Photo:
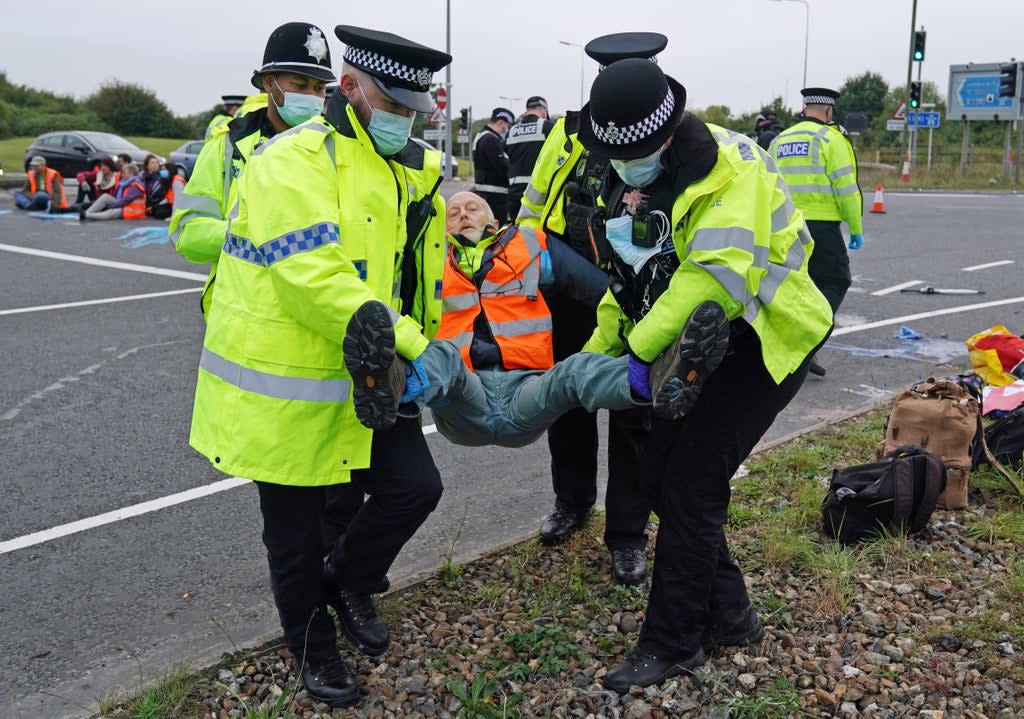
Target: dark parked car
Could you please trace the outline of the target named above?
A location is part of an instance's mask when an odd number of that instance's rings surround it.
[[[63,131],[43,134],[36,138],[25,152],[24,167],[27,172],[30,159],[38,154],[47,160],[47,166],[58,171],[66,178],[73,178],[76,173],[88,170],[93,163],[103,157],[113,157],[118,154],[127,153],[134,162],[141,163],[150,152],[138,147],[124,138],[110,133],[90,131]],[[162,163],[165,159],[157,155]]]
[[[190,177],[194,169],[197,157],[204,144],[204,140],[196,140],[185,143],[170,153],[169,163],[177,166],[179,174],[186,178]]]

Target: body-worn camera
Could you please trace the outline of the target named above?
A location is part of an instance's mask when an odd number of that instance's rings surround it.
[[[638,247],[649,248],[654,247],[657,242],[658,233],[647,202],[642,200],[637,205],[632,224],[632,244]]]

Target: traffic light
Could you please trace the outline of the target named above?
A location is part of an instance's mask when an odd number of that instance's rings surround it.
[[[923,61],[925,56],[925,51],[926,33],[924,30],[914,31],[912,57],[914,61]]]
[[[912,81],[910,87],[910,94],[909,105],[910,109],[915,110],[919,108],[921,103],[922,83],[919,81]]]
[[[999,97],[1004,97],[1015,98],[1017,95],[1018,69],[1018,63],[1010,63],[999,66],[1000,74]]]
[[[460,111],[460,130],[469,130],[469,108],[462,108]]]

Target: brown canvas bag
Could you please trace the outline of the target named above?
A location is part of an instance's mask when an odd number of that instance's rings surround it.
[[[886,425],[886,435],[879,452],[879,456],[889,453],[902,445],[915,444],[942,458],[947,471],[947,485],[938,499],[938,507],[946,509],[958,509],[966,507],[969,487],[969,474],[974,454],[979,451],[990,457],[984,438],[979,402],[957,384],[949,380],[929,378],[901,391],[894,399],[891,412]],[[992,459],[993,464],[1020,494],[1020,488],[1004,468]]]

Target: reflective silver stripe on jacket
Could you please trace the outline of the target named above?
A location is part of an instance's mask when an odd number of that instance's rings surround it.
[[[788,227],[792,220],[793,215],[795,212],[795,206],[788,192],[783,188],[785,195],[785,200],[772,214],[771,229],[774,234],[782,231]],[[782,183],[781,177],[779,182]]]
[[[230,186],[233,180],[233,144],[230,139],[230,136],[225,136],[224,141],[223,174],[223,181],[222,196],[226,201],[229,196]]]
[[[548,192],[540,192],[531,184],[529,184],[524,192],[525,198],[533,204],[542,206],[547,203],[548,196]]]
[[[540,270],[539,256],[541,252],[540,244],[536,234],[532,229],[519,227],[518,230],[523,239],[530,261],[518,277],[509,283],[501,284],[485,279],[480,286],[480,295],[516,295],[530,297],[536,297],[539,292]],[[519,284],[514,284],[517,278]]]
[[[488,322],[495,336],[512,337],[544,332],[550,332],[552,328],[552,322],[550,316],[536,319],[513,320],[505,322]]]
[[[474,291],[473,293],[465,293],[457,295],[444,296],[442,299],[442,306],[443,312],[452,312],[464,310],[479,306],[477,295]]]
[[[462,332],[446,340],[460,348],[469,346],[475,334],[471,332]]]
[[[832,195],[833,191],[831,185],[824,184],[820,185],[813,184],[803,185],[791,185],[788,186],[791,193],[797,193],[820,194]]]
[[[744,307],[744,318],[749,324],[754,321],[761,306],[766,306],[771,302],[779,287],[791,272],[799,271],[806,257],[806,248],[812,240],[806,226],[801,226],[796,239],[789,247],[785,261],[781,265],[769,262],[770,248],[755,244],[753,231],[740,227],[724,228],[703,228],[697,231],[687,248],[712,251],[733,247],[752,253],[752,268],[764,269],[765,273],[761,278],[756,296],[748,290],[745,277],[726,265],[710,262],[692,261],[706,271],[720,283],[732,297]]]
[[[324,134],[330,134],[333,132],[331,128],[318,123],[306,124],[304,123],[277,134],[253,150],[250,156],[255,156],[261,154],[270,146],[285,137],[304,131],[312,131]]]
[[[259,371],[242,366],[223,357],[204,347],[199,364],[200,368],[228,383],[245,391],[277,399],[316,402],[346,402],[350,394],[350,382],[346,380],[322,380],[282,376]]]
[[[173,213],[183,209],[187,214],[177,224],[174,231],[170,233],[170,238],[175,248],[179,244],[181,232],[190,221],[200,218],[223,220],[219,204],[214,199],[207,196],[189,195],[183,188],[181,192],[176,192],[173,207]]]
[[[858,186],[854,184],[845,187],[833,190],[836,196],[845,196],[859,193],[860,191]]]
[[[475,184],[472,191],[483,192],[488,192],[498,194],[508,194],[508,188],[506,187],[484,184]]]
[[[833,171],[828,174],[829,179],[834,181],[844,176],[848,175],[853,174],[854,170],[852,166],[846,166]]]
[[[514,176],[509,178],[510,185],[519,184],[527,184],[531,181],[531,176]]]

